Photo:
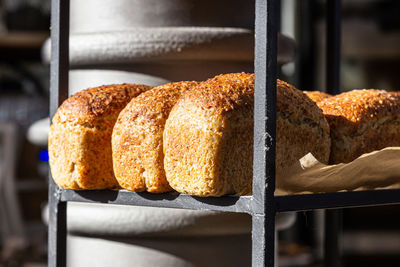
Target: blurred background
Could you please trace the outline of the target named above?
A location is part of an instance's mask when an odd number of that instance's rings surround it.
[[[48,116],[49,76],[49,67],[41,62],[41,49],[44,42],[49,36],[50,1],[34,0],[1,0],[0,5],[0,266],[20,266],[24,263],[45,262],[46,246],[46,227],[41,220],[41,210],[47,199],[47,185],[48,165],[46,144],[40,145],[28,141],[28,135],[29,127],[35,122]]]
[[[46,212],[48,171],[47,140],[49,103],[49,82],[48,47],[45,43],[49,36],[50,18],[50,0],[0,0],[0,266],[46,266],[47,250],[47,228],[42,213]],[[345,0],[342,9],[342,56],[340,89],[344,91],[359,88],[373,88],[400,91],[400,1],[388,0]],[[280,32],[295,41],[295,61],[280,65],[279,77],[295,85],[300,89],[325,91],[326,87],[325,65],[326,61],[325,39],[326,27],[326,2],[322,0],[280,0]],[[400,206],[386,206],[343,210],[343,231],[341,235],[342,266],[397,266],[400,259]],[[296,213],[296,222],[289,228],[279,232],[279,266],[320,266],[322,261],[322,250],[324,213],[320,211]],[[194,79],[188,71],[170,73],[159,66],[153,68],[147,63],[134,63],[130,68],[146,75],[158,74],[160,81]],[[254,1],[237,0],[233,2],[244,2],[251,7],[242,11],[248,15],[241,27],[252,30]],[[225,69],[251,71],[252,64],[241,58],[234,68],[230,65]],[[202,73],[199,77],[221,73],[221,62],[218,67]],[[85,72],[88,67],[77,62],[75,69]],[[86,4],[80,12],[95,15]],[[127,70],[128,61],[122,66],[109,68]],[[71,90],[76,91],[83,89],[79,87]],[[112,1],[104,1],[112,6]]]

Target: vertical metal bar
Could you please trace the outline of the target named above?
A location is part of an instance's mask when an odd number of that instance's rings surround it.
[[[340,93],[340,73],[341,51],[341,0],[327,0],[327,35],[326,39],[327,47],[326,61],[327,65],[326,67],[327,73],[327,92],[331,94],[336,94]]]
[[[60,104],[68,97],[68,81],[69,59],[69,6],[70,8],[69,0],[52,0],[51,21],[51,54],[50,77],[50,117],[52,118]]]
[[[327,46],[327,51],[326,60],[327,64],[326,68],[327,72],[327,92],[331,94],[336,94],[340,93],[340,73],[341,51],[341,0],[327,0],[327,36],[326,40]],[[324,260],[324,266],[329,267],[336,267],[340,265],[340,243],[339,237],[341,230],[341,218],[342,210],[326,210],[325,221]]]
[[[277,0],[256,0],[255,41],[255,95],[254,118],[254,151],[253,174],[253,213],[252,244],[253,248],[252,261],[252,266],[274,266],[274,259],[275,205],[274,201],[275,179],[276,103],[277,42],[277,25],[276,14]]]
[[[48,267],[65,267],[66,265],[66,202],[62,202],[59,200],[58,187],[53,181],[50,176],[49,193],[49,214],[48,237]]]
[[[314,28],[316,19],[316,0],[310,0],[306,1],[297,1],[299,15],[297,19],[298,24],[300,29],[297,34],[298,46],[298,50],[299,52],[297,56],[296,67],[296,74],[297,86],[303,90],[314,91],[316,84],[315,53],[316,41]]]
[[[325,215],[325,229],[324,252],[324,267],[336,267],[340,266],[340,240],[339,238],[341,230],[342,220],[342,210],[334,209],[336,210],[326,210]]]
[[[296,76],[297,86],[303,90],[313,91],[317,89],[317,73],[316,50],[317,46],[316,29],[315,30],[318,14],[318,5],[317,0],[309,0],[307,1],[297,1],[297,8],[298,14],[297,21],[299,29],[296,35],[297,35],[298,51],[296,63]],[[321,210],[314,210],[305,213],[305,216],[313,218],[311,221],[299,220],[297,223],[296,231],[300,238],[313,248],[312,253],[316,260],[320,261],[323,259],[324,247],[324,218],[325,211]],[[321,214],[323,217],[321,220]]]
[[[51,55],[50,78],[50,118],[53,117],[58,107],[68,96],[68,81],[69,59],[69,0],[52,0],[51,17]],[[54,183],[50,174],[49,185],[49,215],[48,238],[48,267],[66,267],[66,226],[67,220],[66,211],[66,202],[61,202],[58,186]]]

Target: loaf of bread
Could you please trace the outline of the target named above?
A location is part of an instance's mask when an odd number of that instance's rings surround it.
[[[246,195],[252,193],[253,134],[254,82],[254,74],[237,73],[217,76],[202,83],[194,90],[184,93],[173,108],[166,122],[164,133],[164,166],[167,180],[172,188],[179,192],[199,196],[220,196],[226,194]],[[303,93],[287,83],[277,80],[277,138],[276,167],[278,174],[286,167],[291,165],[301,157],[310,152],[322,162],[327,162],[329,158],[330,144],[329,127],[321,111],[314,102]]]
[[[309,98],[315,102],[318,102],[326,98],[332,97],[331,96],[331,95],[327,93],[319,91],[304,91],[304,92]]]
[[[362,154],[382,149],[389,146],[400,146],[400,95],[390,94],[385,91],[369,89],[370,90],[355,90],[347,92],[325,99],[318,103],[324,114],[330,126],[330,130],[332,142],[330,161],[331,164],[344,163],[350,162],[358,157]]]
[[[126,84],[103,86],[87,89],[77,93],[66,100],[59,108],[54,116],[49,135],[49,157],[52,176],[55,182],[61,187],[67,189],[97,189],[116,188],[118,184],[114,176],[112,165],[111,136],[112,130],[119,113],[132,98],[151,88],[143,85]]]
[[[196,86],[198,82],[176,82],[156,87],[148,91],[133,99],[123,110],[120,114],[114,128],[112,138],[113,163],[115,175],[121,187],[133,191],[146,191],[156,193],[166,192],[172,190],[165,178],[164,166],[163,143],[163,132],[166,120],[173,106],[182,93]]]

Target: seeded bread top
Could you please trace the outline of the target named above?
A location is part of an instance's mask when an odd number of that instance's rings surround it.
[[[109,122],[113,124],[119,113],[129,102],[134,97],[147,90],[152,89],[149,86],[133,84],[112,84],[114,85],[109,85],[86,89],[75,94],[64,101],[57,111],[53,119],[53,123],[67,123],[65,122],[80,124],[92,124],[105,123]]]

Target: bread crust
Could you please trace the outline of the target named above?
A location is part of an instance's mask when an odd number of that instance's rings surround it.
[[[118,184],[114,176],[112,165],[111,139],[112,129],[119,113],[126,104],[134,97],[151,88],[145,85],[125,84],[115,85],[103,86],[87,89],[77,93],[66,100],[59,108],[53,118],[53,123],[50,128],[49,137],[49,159],[52,176],[55,182],[61,187],[67,189],[97,189],[116,188]]]
[[[324,92],[318,91],[303,91],[309,98],[315,102],[319,102],[324,99],[327,98],[331,97],[332,95],[329,94]]]
[[[166,120],[173,106],[181,95],[183,93],[194,88],[199,83],[191,81],[172,83],[156,87],[148,91],[133,99],[123,110],[120,114],[114,128],[112,138],[113,162],[115,175],[121,187],[128,190],[135,191],[145,191],[156,193],[166,192],[172,190],[165,177],[164,167],[163,142],[163,132]]]
[[[200,196],[220,196],[226,194],[233,194],[242,195],[251,194],[252,180],[253,142],[254,74],[234,73],[217,76],[202,83],[193,91],[187,92],[181,97],[173,108],[167,121],[164,132],[164,166],[167,179],[172,188],[182,193]],[[330,142],[329,137],[329,127],[320,109],[309,98],[289,84],[278,80],[277,89],[277,172],[281,172],[283,168],[292,164],[301,157],[310,152],[322,161],[327,162],[329,155]]]
[[[335,164],[343,162],[346,163],[351,161],[363,154],[389,146],[400,146],[400,96],[395,94],[391,94],[383,90],[367,89],[361,90],[355,90],[343,93],[324,100],[318,103],[327,119],[331,129],[332,149],[330,159],[330,163]]]
[[[324,163],[328,163],[331,143],[329,131],[329,126],[322,112],[314,102],[301,91],[284,81],[278,80],[277,83],[277,135],[276,133],[277,143],[276,169],[278,176],[286,168],[291,166],[303,156],[310,152],[320,161]]]

